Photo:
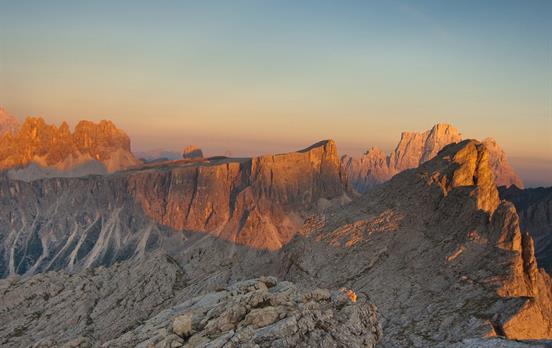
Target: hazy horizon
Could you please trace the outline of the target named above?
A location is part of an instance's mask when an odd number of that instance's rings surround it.
[[[300,2],[285,1],[187,2],[164,1],[153,3],[137,1],[75,3],[70,1],[3,2],[0,22],[0,103],[11,113],[21,118],[36,114],[56,124],[66,121],[111,119],[131,136],[135,152],[158,148],[179,149],[192,142],[213,154],[229,151],[236,156],[297,150],[321,139],[333,138],[342,153],[358,155],[374,145],[388,152],[394,148],[402,131],[422,131],[437,123],[451,123],[467,138],[494,137],[511,159],[511,163],[525,181],[552,185],[552,58],[550,42],[552,3],[547,1],[423,2],[388,1]]]

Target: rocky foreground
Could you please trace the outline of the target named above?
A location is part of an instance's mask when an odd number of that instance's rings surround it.
[[[9,323],[0,329],[2,346],[59,346],[71,341],[70,346],[155,345],[241,346],[246,342],[268,346],[325,346],[378,345],[382,347],[418,347],[543,346],[552,336],[552,280],[537,266],[532,238],[520,229],[520,220],[512,203],[500,200],[486,146],[472,139],[447,146],[432,159],[413,169],[404,171],[363,196],[349,195],[333,141],[325,141],[295,153],[256,158],[161,164],[99,177],[46,179],[29,183],[5,179],[0,187],[2,254],[3,279],[0,283],[0,322]],[[346,332],[348,341],[338,334]]]
[[[36,276],[27,281],[11,280],[0,281],[0,318],[4,325],[0,328],[1,346],[6,347],[32,346],[37,347],[90,347],[94,346],[111,347],[240,347],[374,347],[382,334],[377,318],[376,308],[364,298],[344,289],[331,292],[324,289],[302,289],[287,281],[278,282],[275,277],[264,277],[235,283],[225,289],[187,299],[180,303],[186,283],[184,272],[171,257],[160,255],[143,262],[126,262],[107,269],[101,268],[74,275],[56,272]]]

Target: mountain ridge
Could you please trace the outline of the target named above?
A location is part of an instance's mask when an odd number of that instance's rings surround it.
[[[41,117],[28,117],[16,132],[3,135],[0,139],[0,170],[15,169],[10,173],[14,178],[26,176],[33,180],[49,173],[54,175],[62,172],[69,176],[72,170],[87,163],[96,162],[96,166],[89,166],[90,170],[89,174],[100,174],[118,171],[140,164],[131,152],[130,138],[110,121],[104,120],[97,123],[89,121],[80,121],[72,132],[65,121],[59,127],[47,124]],[[33,168],[26,171],[25,167],[32,163],[42,168],[42,172],[38,171],[34,176]]]
[[[459,143],[462,139],[462,134],[451,124],[438,123],[430,129],[423,132],[402,132],[400,140],[395,149],[387,155],[377,147],[370,148],[363,156],[356,158],[346,155],[341,158],[342,165],[349,178],[350,184],[357,192],[362,193],[375,186],[390,179],[399,172],[416,167],[434,157],[442,148],[451,143]],[[492,138],[486,138],[482,143],[489,148],[490,161],[498,185],[515,185],[523,188],[523,183],[511,167],[504,152]]]

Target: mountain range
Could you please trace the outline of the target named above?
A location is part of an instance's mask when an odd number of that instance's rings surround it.
[[[3,173],[0,177],[0,279],[0,344],[4,347],[276,347],[314,346],[367,347],[544,347],[552,337],[552,279],[541,267],[542,240],[548,240],[548,192],[496,187],[505,180],[515,181],[493,141],[463,140],[453,126],[439,125],[425,133],[404,133],[400,144],[391,156],[371,151],[372,161],[340,157],[334,140],[324,140],[296,152],[247,158],[191,158],[142,164],[132,156],[120,166],[109,166],[120,151],[131,155],[130,139],[110,122],[80,122],[71,133],[68,126],[49,126],[35,117],[0,139],[12,152],[3,150]],[[106,167],[100,176],[95,173],[64,175],[22,177],[22,172],[35,165],[66,171],[60,164],[81,155]],[[361,168],[379,168],[381,172],[355,170]],[[535,241],[532,230],[540,225]]]
[[[102,121],[97,124],[89,121],[80,121],[72,132],[65,121],[60,127],[46,124],[42,118],[28,117],[21,126],[15,127],[0,137],[0,170],[8,170],[8,176],[14,179],[33,180],[44,177],[57,176],[79,176],[91,174],[106,174],[135,166],[141,163],[134,156],[131,151],[129,137],[110,121]],[[11,123],[1,128],[6,130]]]
[[[361,158],[356,158],[346,155],[341,158],[342,165],[352,187],[362,194],[372,187],[388,180],[399,172],[416,167],[434,157],[444,146],[461,141],[463,137],[454,126],[446,124],[438,124],[421,133],[413,132],[402,132],[400,141],[393,152],[387,155],[377,147],[371,147]],[[523,189],[523,183],[511,167],[504,152],[493,138],[487,138],[482,141],[489,151],[491,166],[498,186],[509,186],[514,185]]]

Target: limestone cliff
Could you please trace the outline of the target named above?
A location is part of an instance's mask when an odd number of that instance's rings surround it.
[[[406,347],[449,346],[464,339],[496,335],[517,339],[544,339],[552,337],[552,290],[549,275],[537,268],[531,237],[520,232],[518,216],[510,202],[500,202],[486,146],[476,141],[469,140],[444,147],[435,158],[424,163],[419,168],[404,171],[342,208],[333,208],[307,221],[299,235],[281,250],[284,259],[280,276],[298,283],[327,287],[342,286],[369,293],[382,314],[383,338],[382,347]]]
[[[356,191],[363,193],[372,187],[388,180],[398,173],[408,169],[415,168],[436,156],[438,152],[448,144],[460,142],[463,138],[456,128],[447,124],[438,124],[422,133],[414,132],[402,132],[400,141],[394,151],[388,155],[376,148],[372,148],[359,158],[347,156],[342,157],[342,166],[349,179],[350,184]],[[489,150],[489,159],[492,170],[499,185],[515,185],[522,188],[523,183],[512,169],[503,150],[499,147],[493,139],[489,138],[482,142]]]
[[[4,170],[13,168],[17,169],[11,173],[15,178],[26,173],[20,169],[32,163],[49,170],[53,173],[56,171],[67,172],[91,162],[95,162],[102,166],[104,171],[112,172],[140,164],[132,155],[130,147],[130,140],[124,132],[116,128],[111,121],[102,121],[97,124],[87,121],[80,121],[72,134],[66,122],[59,127],[46,124],[42,118],[28,117],[17,132],[6,134],[0,138],[0,169]]]
[[[181,245],[184,231],[215,236],[225,241],[258,249],[276,250],[292,238],[302,223],[305,213],[330,200],[342,197],[344,190],[335,142],[327,140],[295,153],[240,159],[218,159],[200,162],[183,161],[119,172],[112,175],[77,178],[55,178],[26,182],[0,179],[0,276],[4,277],[10,274],[26,274],[59,269],[76,269],[101,265],[110,265],[117,261],[141,255],[150,250],[169,245]]]

